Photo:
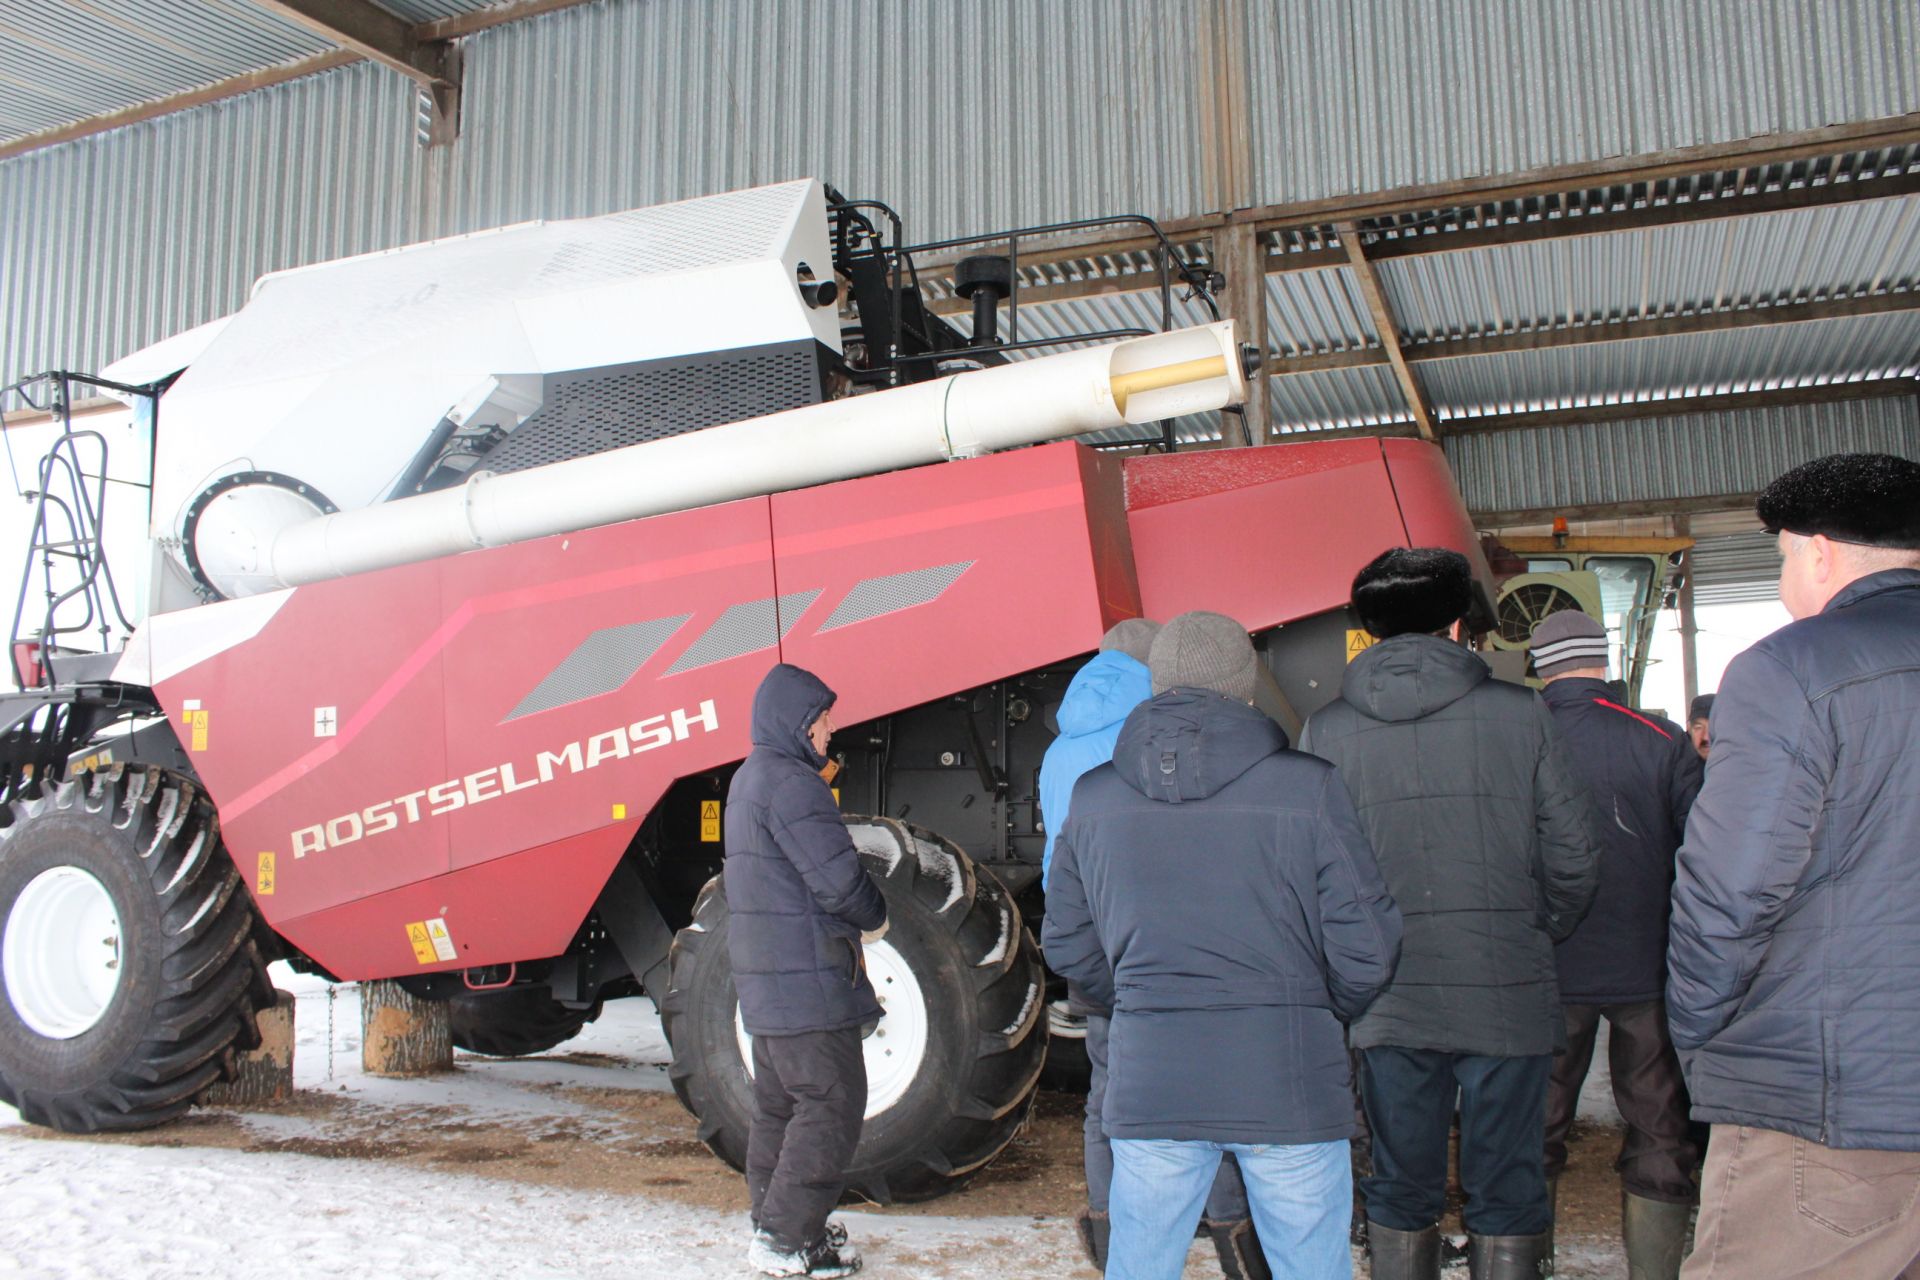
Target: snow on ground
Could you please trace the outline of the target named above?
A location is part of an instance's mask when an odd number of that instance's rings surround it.
[[[338,1276],[608,1278],[745,1276],[746,1215],[698,1209],[656,1197],[541,1187],[366,1161],[188,1147],[137,1147],[38,1138],[10,1108],[0,1107],[0,1277],[47,1278]],[[619,1000],[567,1047],[571,1056],[607,1055],[611,1066],[541,1058],[499,1062],[463,1056],[459,1078],[381,1079],[361,1073],[358,991],[275,970],[276,983],[296,994],[296,1085],[396,1113],[443,1105],[536,1130],[588,1114],[550,1086],[665,1090],[668,1052],[648,1001]],[[1068,1227],[1024,1218],[893,1218],[850,1211],[841,1215],[869,1255],[868,1273],[881,1276],[987,1277],[1070,1274],[1078,1261]],[[315,1131],[313,1119],[259,1111],[243,1118],[264,1136],[284,1138]]]
[[[195,1146],[136,1146],[43,1137],[0,1106],[0,1277],[50,1278],[345,1276],[556,1278],[645,1277],[651,1280],[752,1275],[744,1264],[745,1214],[695,1207],[663,1197],[505,1181],[390,1162]],[[296,1085],[300,1090],[340,1098],[398,1128],[424,1108],[454,1108],[470,1118],[503,1122],[531,1135],[562,1126],[592,1136],[604,1119],[563,1092],[567,1088],[667,1091],[667,1047],[648,1001],[620,1000],[566,1047],[567,1056],[500,1061],[463,1056],[457,1077],[381,1079],[361,1072],[358,991],[275,969],[277,985],[296,994]],[[1081,1263],[1069,1224],[1058,1217],[895,1216],[846,1210],[841,1215],[865,1250],[870,1276],[981,1280],[987,1277],[1093,1275]],[[324,1135],[322,1117],[267,1111],[240,1114],[239,1122],[265,1139],[285,1141]],[[1562,1276],[1603,1276],[1619,1267],[1618,1245],[1562,1242]],[[1185,1275],[1196,1280],[1219,1275],[1206,1246],[1196,1245]],[[1604,1080],[1604,1046],[1594,1074]],[[1604,1085],[1588,1092],[1605,1105]]]

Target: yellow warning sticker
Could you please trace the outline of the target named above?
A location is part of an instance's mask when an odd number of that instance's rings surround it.
[[[424,922],[434,951],[440,961],[453,961],[457,954],[444,918],[435,918]]]
[[[275,893],[276,875],[276,854],[270,851],[263,851],[258,854],[258,865],[255,892],[257,896],[270,896]]]
[[[626,805],[622,803],[612,804],[611,811],[612,820],[625,820],[627,811]]]
[[[203,708],[198,708],[188,712],[191,734],[190,749],[195,752],[203,752],[208,748],[209,712]]]
[[[428,933],[425,921],[407,924],[406,929],[417,962],[421,964],[430,964],[435,962],[437,958],[436,949]]]
[[[1375,636],[1363,629],[1347,629],[1346,634],[1346,661],[1350,663],[1360,654],[1377,642]]]
[[[716,843],[721,841],[721,802],[716,800],[702,800],[700,804],[700,840],[704,843]]]

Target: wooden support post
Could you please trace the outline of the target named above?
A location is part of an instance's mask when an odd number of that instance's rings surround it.
[[[1269,410],[1265,355],[1268,351],[1265,258],[1256,229],[1249,225],[1229,227],[1216,238],[1216,261],[1226,276],[1225,304],[1228,318],[1234,320],[1238,342],[1252,346],[1263,355],[1260,371],[1249,381],[1248,399],[1240,416],[1249,446],[1267,443],[1269,436]]]
[[[444,1001],[421,1001],[395,981],[375,981],[361,985],[362,1058],[364,1070],[373,1075],[406,1076],[432,1074],[451,1070],[453,1059],[449,1006]]]
[[[234,1079],[210,1087],[199,1098],[200,1105],[225,1106],[249,1109],[281,1105],[289,1101],[294,1093],[295,1001],[292,993],[277,991],[274,1005],[255,1015],[262,1040],[258,1048],[241,1056]]]

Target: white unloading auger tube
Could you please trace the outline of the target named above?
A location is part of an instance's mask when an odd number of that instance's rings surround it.
[[[262,535],[272,573],[214,585],[236,596],[632,519],[1217,409],[1244,402],[1247,386],[1231,320],[978,370],[900,388],[813,405],[508,474],[477,473],[459,488],[306,520]]]

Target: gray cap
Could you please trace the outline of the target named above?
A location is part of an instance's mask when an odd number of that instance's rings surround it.
[[[1536,672],[1544,679],[1573,670],[1588,668],[1607,668],[1609,652],[1607,631],[1603,625],[1584,612],[1576,609],[1569,609],[1549,615],[1532,629],[1531,651]]]
[[[1151,646],[1155,637],[1161,629],[1161,624],[1145,618],[1131,618],[1117,623],[1105,633],[1099,646],[1101,652],[1120,651],[1142,663],[1147,663]]]
[[[1179,615],[1165,624],[1153,641],[1148,661],[1153,691],[1156,695],[1174,687],[1212,690],[1240,702],[1250,702],[1254,696],[1257,658],[1245,628],[1234,619],[1218,613],[1195,611]]]

